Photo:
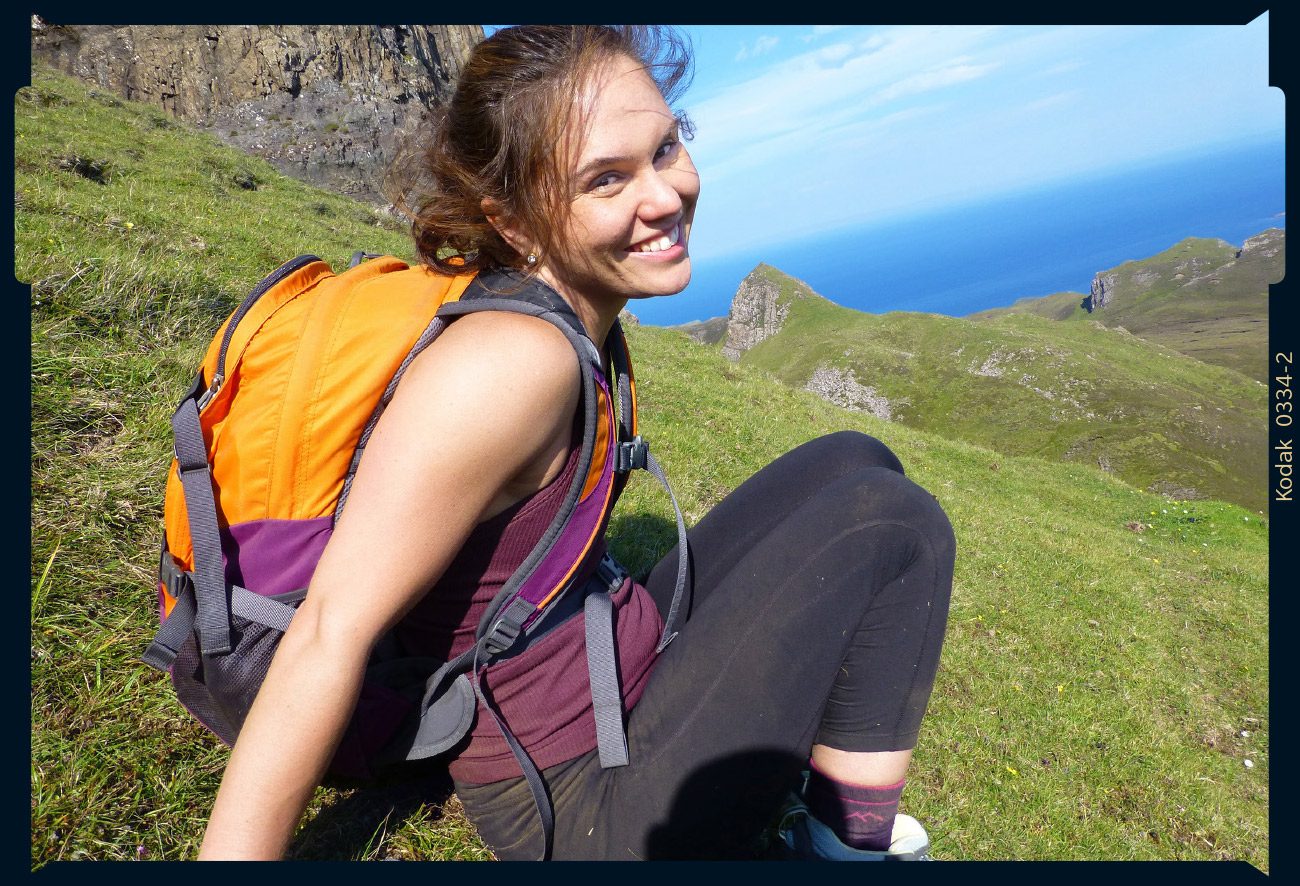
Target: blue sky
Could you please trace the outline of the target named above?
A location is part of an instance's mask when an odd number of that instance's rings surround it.
[[[694,119],[698,133],[689,148],[702,176],[703,190],[691,251],[716,257],[811,234],[989,198],[1075,177],[1243,143],[1282,139],[1284,132],[1284,96],[1268,84],[1268,14],[1247,25],[1111,26],[685,26],[697,53],[695,80],[680,104]]]

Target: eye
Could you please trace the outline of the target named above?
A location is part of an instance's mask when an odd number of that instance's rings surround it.
[[[670,157],[675,153],[679,145],[679,141],[674,137],[665,141],[658,149],[655,154],[655,161]]]
[[[619,177],[617,173],[613,172],[605,172],[595,177],[590,183],[589,188],[596,191],[607,190],[611,188],[618,183]]]

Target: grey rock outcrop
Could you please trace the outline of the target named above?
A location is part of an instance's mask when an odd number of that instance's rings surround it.
[[[430,112],[448,98],[471,48],[485,36],[479,25],[321,25],[317,26],[257,25],[56,25],[32,16],[31,57],[127,99],[148,102],[234,146],[264,158],[286,174],[377,204],[386,204],[380,191],[383,172],[394,157],[400,135],[418,126]]]
[[[1242,249],[1237,252],[1237,259],[1246,256],[1265,258],[1274,258],[1285,252],[1285,233],[1282,229],[1272,228],[1247,239],[1244,243]]]
[[[1084,308],[1090,313],[1103,308],[1110,302],[1115,287],[1120,276],[1113,272],[1106,272],[1095,275],[1091,285],[1091,291],[1084,303]]]
[[[792,298],[820,297],[809,286],[765,264],[759,264],[741,283],[734,297],[728,316],[727,331],[722,350],[726,358],[735,362],[746,351],[780,331],[788,317]]]
[[[886,397],[878,393],[874,387],[862,385],[856,378],[853,369],[844,370],[828,366],[823,366],[816,369],[804,387],[830,403],[855,411],[865,412],[884,420],[892,420],[893,406]]]

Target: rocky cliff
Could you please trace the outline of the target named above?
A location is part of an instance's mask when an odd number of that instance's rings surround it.
[[[1260,261],[1267,261],[1284,259],[1285,251],[1285,230],[1277,228],[1271,228],[1261,233],[1249,238],[1244,243],[1242,249],[1237,251],[1236,259],[1248,258]],[[1280,282],[1280,276],[1273,282]]]
[[[741,354],[780,331],[788,316],[791,301],[801,298],[821,298],[807,284],[793,278],[766,264],[759,264],[741,283],[733,299],[727,320],[726,336],[722,349],[724,356],[733,361],[739,360]]]
[[[1113,273],[1099,273],[1095,275],[1090,288],[1090,293],[1083,303],[1084,309],[1090,312],[1102,309],[1110,302],[1113,291],[1118,280],[1118,275]]]
[[[385,203],[380,192],[382,173],[393,157],[399,135],[417,125],[449,96],[470,49],[484,37],[481,25],[375,25],[363,26],[214,25],[82,26],[53,24],[32,16],[31,57],[126,98],[156,104],[178,118],[205,129],[223,141],[266,159],[286,174],[378,204]]]

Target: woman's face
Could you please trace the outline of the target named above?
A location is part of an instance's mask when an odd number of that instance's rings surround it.
[[[699,189],[699,176],[679,136],[678,123],[651,78],[637,62],[621,57],[601,67],[591,78],[586,99],[590,100],[589,128],[570,167],[571,212],[558,254],[543,257],[540,275],[563,293],[596,301],[632,299],[679,293],[690,281],[689,236]]]

